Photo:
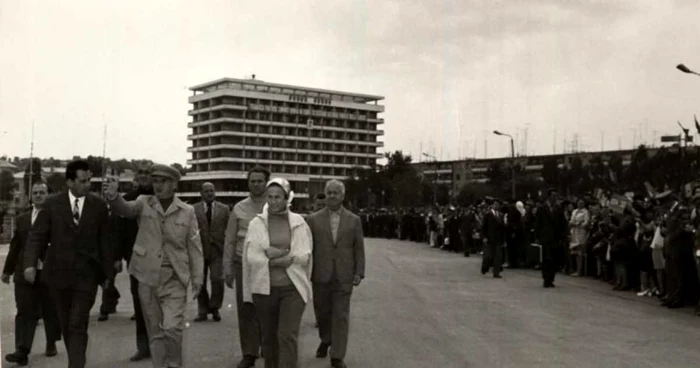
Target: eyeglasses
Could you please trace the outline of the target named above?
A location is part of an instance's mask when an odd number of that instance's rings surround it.
[[[47,194],[47,192],[45,191],[33,191],[32,194]]]

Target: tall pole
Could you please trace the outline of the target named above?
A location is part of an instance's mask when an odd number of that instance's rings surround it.
[[[511,156],[512,160],[511,165],[511,171],[512,189],[511,187],[512,193],[512,199],[515,200],[516,198],[516,191],[515,170],[515,161],[514,144],[513,139],[514,138],[510,137],[511,149]]]
[[[106,175],[107,175],[106,170],[106,151],[107,127],[107,123],[105,122],[103,133],[103,142],[102,163],[101,188],[104,187],[104,183]],[[100,190],[101,193],[104,198],[104,191]]]
[[[28,188],[26,188],[27,192],[27,199],[29,203],[31,200],[31,195],[33,176],[33,156],[34,140],[35,124],[35,120],[32,120],[32,128],[30,148],[29,171]]]

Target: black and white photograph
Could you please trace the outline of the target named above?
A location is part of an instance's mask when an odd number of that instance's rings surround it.
[[[184,1],[0,0],[0,367],[406,368],[555,367],[693,368],[700,366],[700,47],[700,6],[691,0],[328,0],[270,1],[224,0]]]

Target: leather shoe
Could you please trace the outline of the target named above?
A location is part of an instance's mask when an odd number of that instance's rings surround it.
[[[347,368],[347,365],[340,359],[331,359],[331,366],[334,368]]]
[[[18,352],[14,352],[6,355],[5,358],[6,361],[12,363],[17,363],[17,365],[24,366],[28,365],[28,356],[24,354]]]
[[[204,315],[200,314],[193,320],[196,322],[200,322],[207,321],[208,319],[208,317],[205,313]]]
[[[319,358],[324,358],[328,356],[328,350],[330,346],[330,344],[327,344],[322,342],[319,346],[316,353],[316,357]]]
[[[503,277],[502,276],[498,274],[497,274],[492,277],[497,278],[499,279]]]
[[[138,351],[131,357],[128,359],[132,362],[135,362],[143,360],[148,359],[151,357],[150,352]]]
[[[213,320],[217,322],[221,321],[221,316],[218,310],[215,310],[211,312],[212,314]]]
[[[109,319],[109,315],[105,313],[100,313],[99,318],[98,316],[98,321],[107,321]]]
[[[52,357],[57,355],[57,348],[55,343],[50,343],[52,344],[48,344],[46,350],[45,355],[48,357]]]
[[[238,365],[237,368],[250,368],[255,366],[255,364],[256,358],[251,356],[245,356]]]

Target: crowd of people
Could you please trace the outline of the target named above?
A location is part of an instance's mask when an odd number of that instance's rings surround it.
[[[150,358],[154,367],[181,367],[188,287],[198,300],[197,322],[222,320],[220,312],[225,286],[235,289],[241,353],[239,368],[254,367],[257,359],[263,358],[266,368],[299,367],[298,337],[302,315],[307,305],[312,299],[320,341],[316,353],[317,358],[330,358],[331,367],[343,368],[348,341],[350,300],[354,288],[360,285],[365,274],[364,240],[360,218],[343,207],[345,185],[336,179],[326,182],[325,197],[317,211],[305,216],[290,211],[293,194],[289,182],[283,178],[272,178],[266,169],[257,166],[248,172],[249,197],[237,203],[232,209],[217,200],[214,186],[210,182],[202,185],[200,202],[190,206],[175,195],[180,173],[172,167],[158,164],[141,168],[136,174],[134,191],[123,196],[118,193],[118,180],[108,177],[100,194],[90,193],[90,173],[88,163],[77,159],[66,167],[67,191],[50,195],[44,182],[34,183],[31,189],[32,207],[17,217],[17,224],[3,270],[2,281],[7,284],[13,279],[17,313],[15,319],[15,351],[6,355],[4,360],[23,366],[28,364],[38,320],[45,321],[47,357],[58,355],[57,341],[64,340],[69,368],[85,366],[90,312],[95,302],[98,288],[102,288],[102,303],[98,320],[107,321],[116,308],[120,295],[114,280],[126,262],[134,308],[137,353],[128,360],[138,361]]]
[[[374,209],[359,212],[367,236],[427,243],[432,247],[459,253],[467,257],[475,253],[483,253],[482,274],[493,269],[493,276],[499,278],[502,265],[506,268],[536,268],[542,270],[544,287],[554,287],[554,273],[561,272],[577,277],[589,277],[610,283],[615,291],[635,291],[639,297],[659,297],[662,305],[669,308],[695,306],[699,316],[700,279],[698,265],[700,258],[700,192],[686,200],[670,191],[640,195],[606,193],[577,197],[562,197],[554,190],[549,190],[540,198],[521,201],[506,201],[488,197],[468,207],[436,206],[430,208],[392,209]]]

